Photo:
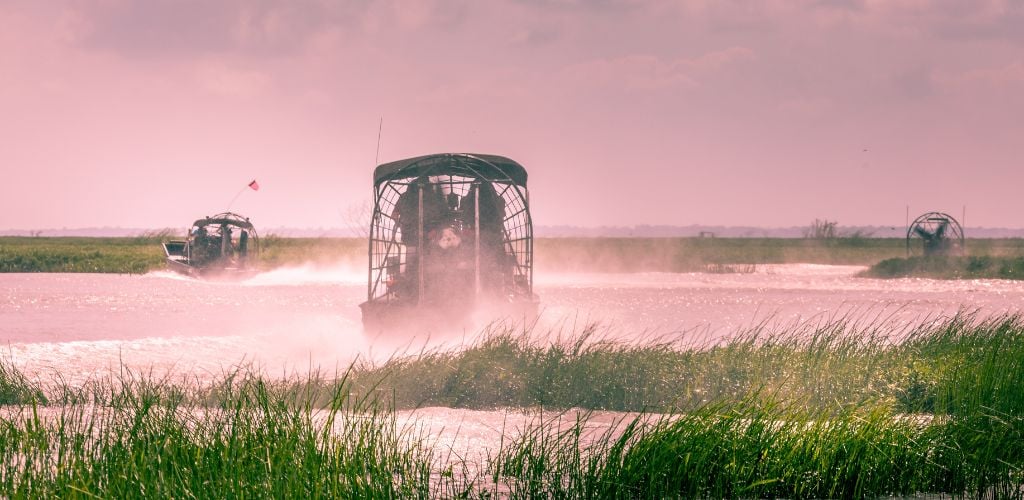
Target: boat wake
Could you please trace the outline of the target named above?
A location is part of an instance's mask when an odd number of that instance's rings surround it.
[[[301,285],[323,283],[341,283],[345,284],[366,283],[366,271],[345,264],[325,265],[306,264],[301,266],[283,267],[262,272],[240,283],[244,285],[256,286]]]
[[[278,286],[338,283],[348,285],[365,283],[366,277],[365,271],[343,263],[330,265],[316,264],[309,264],[276,268],[261,272],[245,279],[220,279],[213,277],[197,278],[166,270],[148,272],[145,276],[149,278],[194,282],[239,284],[245,286]]]

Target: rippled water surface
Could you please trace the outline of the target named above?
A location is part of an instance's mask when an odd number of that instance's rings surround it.
[[[343,269],[297,268],[267,272],[242,283],[204,282],[162,272],[139,276],[92,274],[0,274],[0,334],[7,357],[31,376],[46,379],[55,375],[71,383],[123,368],[164,370],[214,376],[240,363],[255,363],[269,375],[300,373],[312,367],[343,369],[357,357],[379,359],[424,348],[454,348],[471,340],[473,331],[426,339],[403,336],[369,337],[362,331],[358,304],[366,297],[365,273]],[[570,335],[592,321],[603,325],[602,334],[636,342],[654,336],[698,343],[716,340],[757,324],[780,330],[842,316],[896,330],[968,309],[986,315],[1024,311],[1024,282],[992,281],[877,280],[854,277],[860,267],[805,265],[761,266],[752,274],[589,274],[536,276],[543,309],[534,334]],[[480,411],[442,408],[398,412],[398,420],[411,437],[425,439],[445,461],[453,454],[476,467],[506,439],[545,415],[515,410]],[[589,416],[588,431],[598,434],[617,426],[626,413],[598,412]],[[576,420],[571,413],[553,416],[567,426]]]
[[[139,276],[98,274],[0,274],[0,334],[9,358],[32,373],[55,371],[70,380],[121,365],[156,366],[214,372],[242,361],[255,362],[267,370],[302,370],[311,366],[344,367],[357,356],[380,358],[422,345],[423,339],[367,337],[362,331],[358,306],[366,294],[365,273],[340,269],[297,268],[271,271],[239,283],[204,282],[162,272]],[[536,276],[543,309],[537,330],[567,333],[591,321],[603,324],[606,334],[631,339],[644,335],[719,338],[759,322],[778,327],[798,321],[816,321],[844,315],[867,320],[881,318],[894,325],[911,324],[969,309],[991,314],[1024,310],[1024,283],[1007,281],[876,280],[854,277],[861,267],[805,265],[760,266],[753,274],[589,274]],[[430,340],[454,346],[465,341],[473,332]]]

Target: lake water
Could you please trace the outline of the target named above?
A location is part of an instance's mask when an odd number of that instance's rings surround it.
[[[168,370],[213,376],[241,362],[256,363],[270,375],[302,372],[314,365],[328,370],[343,369],[356,357],[379,359],[428,346],[454,348],[471,340],[472,331],[431,338],[367,337],[362,330],[358,305],[366,296],[365,274],[360,270],[337,268],[290,268],[265,273],[240,283],[202,282],[162,271],[141,276],[94,274],[0,274],[0,338],[4,343],[2,354],[34,378],[80,381],[127,366],[137,370]],[[759,324],[771,329],[848,317],[897,330],[967,310],[987,315],[1024,311],[1024,282],[996,281],[875,280],[855,277],[862,267],[799,265],[761,266],[752,274],[586,274],[538,276],[536,289],[543,309],[534,334],[570,335],[592,321],[602,324],[602,334],[626,341],[673,338],[695,343],[714,341]],[[479,464],[502,440],[541,416],[514,410],[479,411],[427,408],[399,413],[399,421],[413,430],[411,435],[427,437],[441,455],[451,452]],[[587,424],[598,434],[627,415],[598,411]],[[571,414],[562,416],[567,425],[575,420]]]
[[[122,365],[217,372],[239,362],[256,362],[270,373],[277,371],[302,371],[312,366],[345,368],[355,357],[380,359],[425,345],[457,346],[470,340],[474,331],[423,338],[366,336],[362,330],[358,305],[366,296],[365,274],[362,270],[311,267],[274,270],[236,283],[198,281],[162,271],[141,276],[100,274],[0,274],[0,336],[5,356],[30,373],[56,372],[73,381]],[[799,322],[818,322],[842,316],[891,324],[894,329],[935,319],[966,309],[985,315],[1024,310],[1024,282],[994,280],[944,281],[915,279],[879,280],[854,277],[861,267],[796,264],[759,267],[751,274],[655,273],[631,274],[576,274],[538,276],[536,290],[541,299],[541,316],[534,332],[568,335],[590,322],[601,323],[603,335],[629,340],[654,336],[703,342],[722,338],[757,323],[779,328]]]

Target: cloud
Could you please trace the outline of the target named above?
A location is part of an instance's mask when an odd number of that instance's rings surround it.
[[[891,77],[891,83],[896,92],[899,97],[911,99],[927,97],[933,94],[934,86],[934,80],[932,67],[924,65],[917,65],[900,71]]]
[[[270,82],[270,78],[265,74],[259,71],[234,68],[222,62],[212,61],[204,61],[197,65],[195,74],[197,81],[201,87],[214,94],[229,97],[247,99],[254,98],[262,94]]]
[[[702,78],[727,66],[754,58],[754,51],[740,46],[712,52],[693,59],[681,58],[668,60],[650,55],[633,55],[609,59],[598,59],[568,66],[562,70],[562,78],[573,86],[586,87],[603,87],[637,91],[651,91],[672,88],[690,88],[699,86]]]
[[[287,2],[246,2],[239,0],[224,0],[213,2],[198,0],[110,0],[105,2],[77,4],[67,16],[74,21],[74,44],[85,48],[108,51],[127,57],[188,57],[215,54],[245,52],[262,55],[290,54],[301,48],[307,39],[332,26],[355,24],[363,4],[359,2],[326,2],[315,0],[298,0]]]
[[[613,11],[632,10],[641,10],[648,7],[651,3],[649,0],[513,0],[513,3],[524,5],[541,10],[560,9],[581,11],[579,10],[609,10]]]
[[[777,107],[778,111],[789,117],[814,117],[821,116],[829,112],[834,108],[835,104],[832,99],[821,97],[801,97],[782,101]]]
[[[550,25],[543,27],[534,27],[521,30],[512,35],[509,41],[511,45],[526,46],[540,46],[549,44],[558,39],[560,34],[558,30]]]
[[[442,80],[432,83],[416,94],[418,102],[450,104],[472,102],[486,102],[492,105],[497,102],[524,102],[537,97],[537,93],[530,90],[538,87],[539,83],[535,77],[521,72],[505,69],[497,69],[486,71],[480,71],[457,78]]]
[[[865,0],[817,0],[812,3],[812,5],[819,8],[832,9],[844,11],[849,11],[860,12],[864,10],[866,5]]]
[[[941,40],[956,42],[963,41],[984,41],[995,40],[1019,44],[1024,43],[1024,3],[1014,0],[946,0],[932,1],[910,0],[872,0],[865,4],[867,13],[875,26],[887,26],[901,30],[926,34]]]
[[[422,31],[433,31],[436,35],[452,33],[461,28],[471,14],[471,7],[475,5],[461,0],[377,0],[367,2],[359,14],[358,19],[361,31],[367,34],[383,36],[389,38],[399,34]]]
[[[974,69],[958,73],[949,74],[936,78],[945,88],[976,91],[982,93],[993,90],[1024,91],[1024,62],[1018,60],[1003,66],[995,67]]]
[[[458,27],[464,20],[467,14],[467,4],[461,0],[391,0],[391,14],[398,19],[400,26],[408,28],[438,27],[450,30]]]

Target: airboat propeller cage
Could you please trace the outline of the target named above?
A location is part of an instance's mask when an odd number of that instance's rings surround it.
[[[240,230],[237,243],[238,250],[242,257],[258,257],[260,249],[259,244],[259,238],[255,228],[248,218],[232,212],[225,212],[195,220],[190,235],[194,234],[197,230],[211,226],[225,228],[235,227]],[[231,243],[231,235],[229,231],[220,233],[223,248]]]
[[[953,216],[940,212],[928,212],[916,218],[908,227],[906,238],[907,253],[908,257],[912,254],[912,240],[917,237],[922,240],[922,252],[924,256],[962,255],[964,250],[964,237],[963,230],[959,222]]]
[[[188,232],[186,240],[167,241],[163,244],[168,266],[173,270],[191,276],[223,275],[228,274],[241,275],[255,270],[254,262],[258,259],[260,250],[259,237],[253,225],[248,218],[228,211],[196,220]]]
[[[475,303],[484,297],[507,302],[532,299],[533,267],[532,221],[529,210],[526,170],[517,162],[501,156],[478,154],[437,154],[407,159],[380,165],[374,171],[374,205],[369,238],[368,304],[402,303],[411,305],[446,304],[457,308]]]

